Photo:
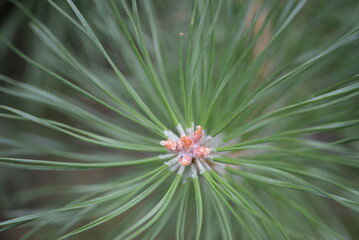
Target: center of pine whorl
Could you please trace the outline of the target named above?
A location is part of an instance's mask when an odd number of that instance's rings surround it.
[[[208,147],[204,146],[203,130],[201,126],[197,126],[194,132],[186,135],[181,133],[181,137],[177,140],[173,139],[164,140],[159,143],[170,151],[178,154],[178,160],[181,165],[186,166],[190,165],[194,159],[203,159],[211,153],[211,151]]]

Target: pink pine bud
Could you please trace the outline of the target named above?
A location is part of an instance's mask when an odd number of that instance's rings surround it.
[[[188,155],[184,155],[183,157],[179,159],[180,164],[184,166],[186,166],[190,165],[192,161],[192,157]]]
[[[197,125],[196,130],[193,135],[193,139],[195,143],[197,143],[202,139],[203,131],[201,126],[198,126]]]
[[[187,149],[192,147],[193,143],[192,139],[191,139],[188,137],[184,135],[182,136],[181,137],[181,142],[183,146],[183,147],[187,148]]]
[[[164,140],[160,142],[160,144],[169,150],[173,152],[177,151],[178,149],[178,143],[176,141],[168,140]]]
[[[197,147],[194,152],[194,154],[195,156],[200,158],[203,157],[207,156],[210,152],[210,149],[208,147],[204,147],[200,146],[201,147]]]

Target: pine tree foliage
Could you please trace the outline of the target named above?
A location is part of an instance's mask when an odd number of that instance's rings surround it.
[[[355,1],[292,1],[240,0],[148,1],[124,0],[58,1],[10,1],[10,10],[0,25],[0,125],[0,168],[2,183],[0,200],[1,212],[0,232],[10,239],[226,239],[357,239],[359,192],[358,178],[359,158],[359,71],[359,4]],[[175,151],[171,152],[160,144],[161,140],[176,139],[176,135],[191,135],[197,125],[204,128],[203,138],[211,152],[203,155],[204,162],[194,158],[188,166],[179,164]]]

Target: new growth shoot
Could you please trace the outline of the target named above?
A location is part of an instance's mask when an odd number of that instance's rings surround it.
[[[192,127],[187,129],[184,131],[182,126],[178,124],[177,129],[180,134],[180,137],[170,131],[165,131],[165,135],[169,138],[159,143],[177,156],[166,163],[172,171],[174,171],[179,168],[178,174],[182,174],[186,167],[191,165],[191,177],[197,176],[197,169],[202,173],[206,170],[212,169],[208,166],[213,164],[212,160],[213,156],[211,154],[215,150],[209,147],[212,137],[206,136],[205,132],[201,126],[197,126],[195,130],[192,123]]]

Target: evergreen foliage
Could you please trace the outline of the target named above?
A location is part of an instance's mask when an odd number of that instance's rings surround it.
[[[12,1],[1,5],[9,10],[0,27],[0,174],[2,183],[0,201],[1,213],[0,232],[7,239],[198,239],[358,239],[359,97],[359,6],[357,1],[297,1],[238,0],[150,1],[123,0]],[[160,141],[170,138],[172,133],[179,135],[178,126],[191,129],[193,124],[201,126],[213,138],[210,142],[211,152],[204,163],[195,158],[190,166],[174,168],[169,162],[176,156],[160,145]]]

